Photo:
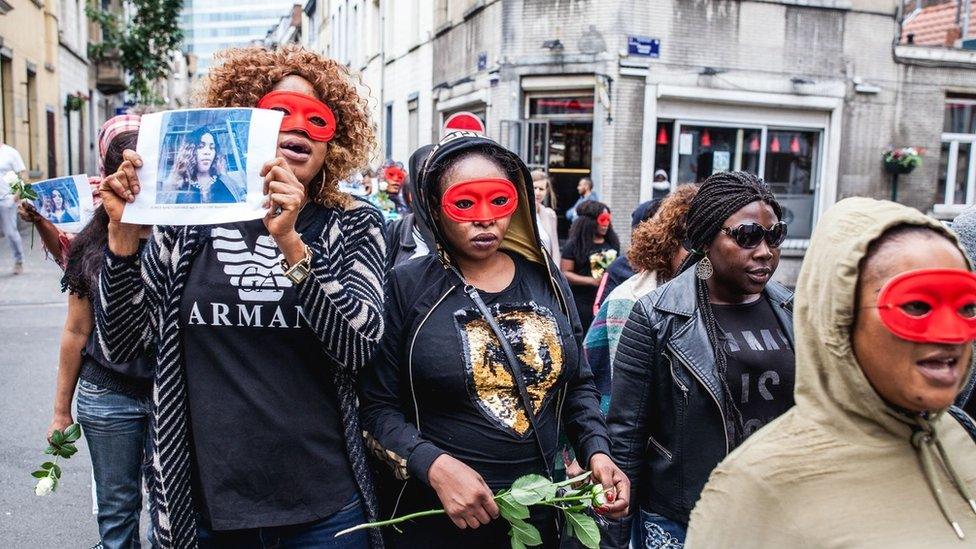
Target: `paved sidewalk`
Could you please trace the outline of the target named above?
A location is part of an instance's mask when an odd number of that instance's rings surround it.
[[[13,258],[9,242],[6,237],[0,238],[0,305],[65,303],[60,291],[61,269],[49,259],[38,235],[33,236],[34,242],[31,248],[31,228],[21,226],[21,232],[25,250],[25,272],[20,275],[12,276]]]
[[[29,473],[50,457],[43,454],[45,446],[44,435],[51,419],[59,352],[58,346],[66,312],[66,298],[60,291],[61,272],[58,266],[46,258],[40,239],[35,236],[34,248],[26,250],[25,273],[14,277],[11,273],[13,261],[7,237],[0,238],[0,547],[35,548],[69,547],[87,549],[98,541],[97,523],[92,514],[90,461],[84,438],[79,441],[79,453],[63,463],[62,484],[57,492],[43,498],[33,495],[34,480]],[[30,232],[24,228],[25,248],[30,246]]]

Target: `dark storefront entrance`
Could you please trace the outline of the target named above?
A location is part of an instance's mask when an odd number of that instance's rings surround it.
[[[531,169],[543,169],[550,175],[556,199],[555,208],[559,222],[559,237],[564,238],[568,235],[569,223],[565,217],[566,210],[572,206],[578,198],[577,186],[580,179],[591,175],[593,116],[593,92],[577,92],[572,94],[551,94],[543,96],[531,96],[527,98],[529,119],[527,123],[527,148],[525,156]]]

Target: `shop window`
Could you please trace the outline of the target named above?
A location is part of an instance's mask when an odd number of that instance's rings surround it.
[[[699,183],[716,172],[740,170],[759,174],[759,162],[762,146],[762,136],[760,128],[682,125],[677,140],[678,155],[677,184],[690,183]]]
[[[783,220],[788,223],[791,238],[810,238],[814,213],[814,196],[820,133],[816,131],[776,130],[769,130],[767,134],[767,147],[763,177],[773,192],[783,209]]]
[[[817,183],[819,176],[821,131],[724,124],[698,124],[679,121],[659,121],[655,143],[655,170],[664,169],[674,184],[700,183],[713,174],[724,171],[746,171],[763,178],[770,187],[783,208],[783,220],[788,223],[791,239],[808,239],[812,231]]]
[[[938,175],[937,194],[938,203],[944,207],[962,206],[974,203],[976,196],[976,97],[950,96],[946,101],[943,132],[941,141],[940,164]]]
[[[541,116],[563,116],[586,115],[592,116],[594,107],[594,100],[592,95],[585,95],[583,96],[559,97],[534,97],[529,99],[529,111],[530,117]]]
[[[673,147],[674,121],[659,121],[657,127],[655,142],[654,172],[652,176],[655,184],[658,182],[658,175],[663,172],[664,179],[670,183],[673,179],[670,172]],[[652,185],[652,198],[660,198],[666,195],[668,191],[662,188],[657,188],[657,185]]]
[[[968,134],[972,134],[976,133],[976,97],[972,96],[950,96],[947,100],[944,115],[944,133]]]

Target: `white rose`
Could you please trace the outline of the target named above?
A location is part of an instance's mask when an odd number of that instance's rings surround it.
[[[593,507],[598,508],[603,506],[607,504],[607,500],[604,488],[601,484],[597,484],[591,488],[591,502]]]
[[[3,177],[4,182],[10,185],[18,182],[20,178],[16,172],[12,171],[8,171]]]
[[[386,181],[382,179],[379,183],[379,190],[383,192],[387,192],[388,185]]]
[[[55,480],[51,476],[46,476],[40,479],[39,479],[35,488],[35,494],[38,496],[43,496],[47,495],[52,492],[55,488],[56,484]]]

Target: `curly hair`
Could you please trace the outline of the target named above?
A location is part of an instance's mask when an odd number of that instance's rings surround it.
[[[631,264],[637,271],[649,271],[656,272],[659,280],[670,280],[676,273],[672,272],[671,261],[681,247],[687,232],[685,219],[692,202],[698,191],[697,185],[687,184],[679,186],[663,200],[654,217],[640,223],[634,231],[628,257]]]
[[[263,96],[272,90],[277,82],[290,75],[297,75],[309,81],[315,89],[318,96],[335,114],[337,128],[335,135],[328,143],[322,178],[310,185],[309,194],[315,202],[328,207],[343,207],[349,204],[350,197],[338,190],[338,183],[366,165],[369,156],[375,145],[375,137],[366,99],[357,91],[357,87],[346,67],[336,61],[295,45],[287,45],[273,51],[257,46],[227,49],[215,54],[216,61],[197,96],[197,101],[206,107],[254,107]]]

